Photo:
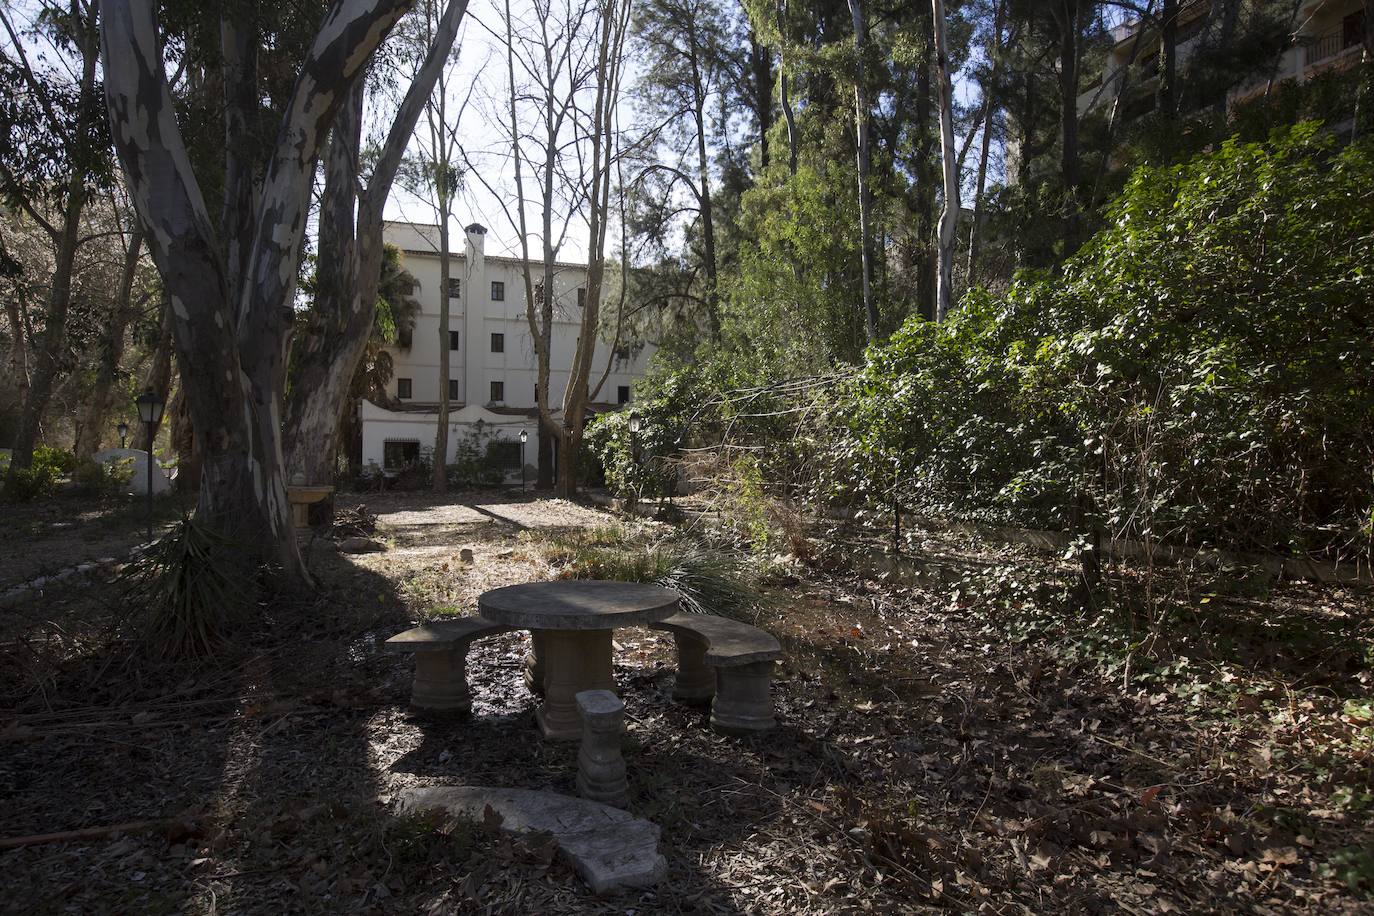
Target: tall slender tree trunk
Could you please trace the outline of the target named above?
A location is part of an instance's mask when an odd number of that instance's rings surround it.
[[[71,306],[75,259],[80,242],[80,223],[87,199],[85,184],[88,175],[80,168],[73,168],[66,185],[61,223],[52,237],[55,262],[43,332],[31,354],[33,364],[26,391],[11,456],[11,470],[30,467],[45,412],[61,367],[66,341],[68,312]],[[77,25],[84,33],[79,41],[82,57],[78,96],[82,108],[68,142],[78,150],[89,146],[95,118],[99,116],[95,76],[99,52],[97,24],[93,20]]]
[[[768,134],[773,122],[773,71],[771,51],[759,38],[755,30],[751,28],[748,34],[750,68],[754,89],[755,116],[758,129],[760,149],[760,170],[766,172],[769,166],[770,154]]]
[[[967,274],[967,284],[973,285],[981,239],[981,233],[984,215],[984,198],[988,168],[990,148],[995,116],[994,99],[997,89],[1001,60],[1002,27],[1005,4],[1004,0],[997,0],[994,11],[993,30],[988,45],[987,51],[990,62],[990,70],[987,83],[982,89],[983,101],[981,143],[975,188],[974,211],[970,226]]]
[[[450,238],[447,205],[441,205],[441,214],[439,230],[440,254],[440,281],[439,346],[439,397],[433,460],[432,490],[438,494],[447,489],[447,466],[450,405],[449,390],[450,368],[450,353],[449,342],[451,303],[449,288],[451,273]],[[447,200],[448,191],[439,191],[441,199]],[[472,291],[468,290],[468,296],[472,297]]]
[[[1178,0],[1163,0],[1161,34],[1161,70],[1159,86],[1159,108],[1164,117],[1171,120],[1177,117],[1176,79],[1177,67],[1177,30],[1179,10]],[[1141,30],[1145,27],[1142,21]]]
[[[785,16],[786,2],[778,6],[777,20],[780,38],[779,71],[779,92],[780,102],[787,129],[789,175],[795,177],[798,165],[798,145],[799,141],[794,111],[791,99],[786,51],[787,45],[787,37],[783,27]],[[794,263],[794,268],[800,267]]]
[[[871,223],[869,177],[871,156],[870,149],[870,108],[867,97],[865,57],[867,42],[866,29],[860,0],[849,0],[856,46],[855,105],[856,149],[860,221],[860,244],[862,279],[862,299],[867,340],[871,344],[878,340],[878,316],[872,288],[872,248],[870,234]]]
[[[129,233],[124,263],[113,309],[101,343],[101,355],[90,397],[74,447],[76,458],[88,458],[100,448],[106,417],[112,406],[117,392],[115,381],[124,352],[126,331],[134,309],[132,299],[133,284],[142,249],[143,239],[142,229],[135,219]]]
[[[707,146],[705,109],[706,99],[694,40],[691,59],[694,91],[694,113],[697,151],[699,191],[699,205],[703,236],[703,265],[706,278],[705,296],[710,330],[714,339],[720,336],[721,325],[719,311],[716,245],[710,173],[710,160]]]
[[[944,199],[939,232],[937,298],[936,320],[943,323],[952,307],[952,299],[954,247],[960,206],[959,178],[957,169],[952,106],[952,85],[946,40],[944,0],[932,0],[933,30],[936,53],[936,70],[938,81]]]
[[[1079,180],[1078,117],[1077,109],[1079,49],[1081,30],[1082,0],[1058,0],[1052,8],[1059,33],[1059,89],[1060,101],[1061,177],[1066,198],[1065,238],[1069,252],[1076,250],[1079,224],[1079,204],[1076,197]]]

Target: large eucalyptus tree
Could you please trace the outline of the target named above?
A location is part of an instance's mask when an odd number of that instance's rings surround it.
[[[283,104],[275,142],[261,146],[243,142],[262,106],[257,60],[262,39],[242,10],[223,8],[219,23],[224,133],[223,212],[216,230],[199,176],[193,167],[169,85],[153,0],[101,0],[101,36],[106,95],[115,148],[169,299],[178,364],[201,464],[201,485],[197,516],[214,529],[233,537],[257,558],[279,566],[286,581],[309,582],[295,539],[286,494],[281,435],[281,411],[294,313],[293,304],[315,163],[335,118],[377,47],[413,0],[337,0],[329,8],[299,66],[295,82]]]
[[[384,256],[383,211],[409,142],[443,71],[450,64],[453,45],[468,4],[467,0],[449,0],[441,11],[436,3],[432,21],[427,16],[423,31],[428,42],[368,177],[360,174],[360,132],[363,98],[360,86],[355,90],[336,124],[328,151],[320,221],[320,272],[316,298],[304,333],[295,344],[292,382],[283,434],[289,473],[302,473],[309,484],[328,484],[331,480],[341,421],[353,376],[367,346],[375,316]]]

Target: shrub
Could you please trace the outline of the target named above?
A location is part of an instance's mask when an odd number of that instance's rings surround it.
[[[82,461],[77,464],[72,474],[76,492],[84,496],[100,498],[126,493],[133,471],[133,459],[122,459],[114,462],[105,463],[88,460]]]
[[[5,496],[12,501],[23,502],[51,496],[54,492],[57,475],[52,465],[35,463],[27,468],[11,468],[7,471],[4,489]]]
[[[1374,502],[1374,341],[1369,332],[1369,302],[1374,300],[1374,275],[1366,263],[1374,232],[1374,146],[1366,140],[1341,150],[1312,123],[1276,133],[1267,144],[1232,141],[1183,165],[1138,170],[1110,212],[1110,223],[1067,264],[1063,276],[1025,275],[1001,298],[974,291],[944,327],[912,320],[884,346],[871,351],[864,373],[835,410],[847,419],[850,447],[840,460],[860,464],[869,483],[898,470],[909,501],[934,512],[1067,527],[1093,524],[1112,534],[1243,548],[1302,552],[1356,550]]]

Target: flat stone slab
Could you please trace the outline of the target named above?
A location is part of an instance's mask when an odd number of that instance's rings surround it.
[[[479,614],[490,620],[521,628],[563,630],[609,630],[624,626],[653,622],[672,615],[678,610],[679,596],[677,592],[652,585],[596,580],[563,580],[559,581],[529,583],[499,588],[483,593],[479,598]]]
[[[685,631],[706,640],[708,647],[705,657],[705,664],[715,667],[740,666],[762,661],[776,661],[782,657],[781,645],[773,635],[759,628],[743,622],[710,614],[690,613],[679,613],[653,624],[656,629],[672,631]]]
[[[659,827],[628,812],[599,803],[543,791],[476,786],[414,787],[401,792],[397,804],[399,814],[408,814],[442,810],[452,815],[481,822],[487,805],[503,817],[501,830],[514,833],[537,831],[551,833],[560,850],[596,894],[609,894],[628,888],[648,887],[658,883],[666,874],[666,859],[658,851]]]

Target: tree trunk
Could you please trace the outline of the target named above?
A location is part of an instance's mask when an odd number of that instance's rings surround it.
[[[1179,12],[1178,0],[1163,0],[1161,36],[1161,70],[1159,88],[1159,108],[1164,117],[1171,120],[1177,117],[1176,85],[1175,87],[1177,65],[1176,61],[1177,23]],[[1140,28],[1144,29],[1143,21]]]
[[[799,141],[793,108],[789,91],[788,65],[786,55],[787,39],[783,26],[786,4],[785,2],[778,7],[777,18],[780,38],[779,89],[780,102],[787,127],[789,176],[796,177],[798,163],[798,145]]]
[[[353,205],[322,203],[322,211],[335,215],[328,231],[321,216],[321,247],[327,231],[346,242],[339,249],[347,253],[325,276],[336,275],[349,281],[338,285],[321,283],[309,325],[295,344],[293,376],[283,433],[289,475],[304,474],[307,485],[331,484],[340,427],[351,384],[374,324],[384,248],[383,211],[406,147],[449,54],[467,6],[467,0],[450,0],[424,61],[398,109],[368,183],[357,204],[355,220]],[[337,121],[326,166],[326,199],[332,200],[329,190],[331,176],[352,199],[359,161],[356,128],[361,121],[362,89],[358,87]]]
[[[770,162],[768,134],[773,122],[773,106],[772,91],[773,85],[771,52],[767,46],[760,41],[755,30],[751,28],[748,34],[751,73],[754,86],[755,115],[758,128],[760,148],[760,172],[766,172]]]
[[[938,81],[944,199],[939,232],[936,322],[944,322],[952,306],[953,265],[955,237],[960,206],[959,181],[956,159],[952,106],[952,86],[945,31],[945,14],[943,0],[932,0],[933,26]]]
[[[1078,50],[1081,27],[1081,0],[1063,0],[1052,7],[1059,30],[1059,53],[1060,61],[1059,84],[1061,127],[1061,177],[1066,198],[1065,238],[1067,251],[1071,252],[1077,248],[1078,223],[1078,205],[1076,199],[1078,180],[1078,116],[1077,112],[1078,78]]]
[[[442,213],[439,230],[440,246],[440,286],[439,341],[439,399],[433,459],[432,490],[437,493],[445,492],[447,485],[446,469],[448,450],[448,429],[450,410],[449,394],[450,362],[449,336],[450,326],[450,305],[449,284],[451,273],[451,260],[449,250],[449,234],[447,213]]]
[[[878,317],[872,289],[869,176],[870,166],[870,110],[867,98],[864,58],[867,42],[865,24],[859,0],[849,0],[856,45],[855,103],[856,151],[858,179],[858,197],[860,217],[860,238],[862,281],[862,296],[867,340],[871,344],[878,340]]]
[[[719,312],[716,247],[706,132],[705,97],[695,42],[695,30],[693,30],[693,45],[691,57],[694,85],[694,114],[698,160],[699,204],[703,235],[703,265],[706,278],[705,298],[712,337],[719,338],[721,327]]]
[[[990,39],[987,52],[991,62],[987,84],[983,88],[982,138],[975,189],[974,211],[970,226],[967,283],[973,286],[978,253],[981,242],[981,234],[984,212],[984,198],[994,117],[993,101],[1001,61],[1002,25],[1005,2],[998,0],[994,12],[993,32]]]
[[[66,185],[61,225],[52,236],[55,263],[44,329],[32,353],[33,363],[11,456],[11,470],[30,467],[44,414],[52,394],[66,344],[67,318],[71,302],[75,258],[80,242],[80,223],[86,202],[85,172],[74,167]],[[78,93],[81,110],[68,142],[79,149],[90,144],[90,139],[94,134],[93,123],[98,114],[96,79],[98,48],[95,42],[94,21],[78,24],[78,35],[85,30],[90,35],[81,43],[82,67]],[[62,126],[54,123],[53,130],[60,130]]]
[[[555,483],[554,467],[555,463],[555,456],[554,443],[557,437],[549,432],[545,424],[541,421],[539,426],[537,438],[537,477],[535,485],[536,490],[553,490]]]
[[[133,312],[132,289],[143,243],[142,227],[135,220],[129,234],[124,264],[112,314],[101,344],[101,354],[91,394],[74,447],[77,459],[88,458],[99,450],[106,417],[112,406],[117,391],[115,380],[124,351],[126,331]]]
[[[302,65],[284,112],[253,213],[253,228],[242,272],[221,251],[177,121],[166,76],[152,2],[101,0],[102,44],[106,94],[114,142],[132,198],[149,236],[150,250],[170,299],[174,340],[203,473],[197,518],[242,546],[246,556],[274,565],[284,585],[310,583],[297,544],[286,495],[280,421],[296,279],[316,158],[337,112],[374,51],[409,4],[409,0],[339,0],[330,9]]]

